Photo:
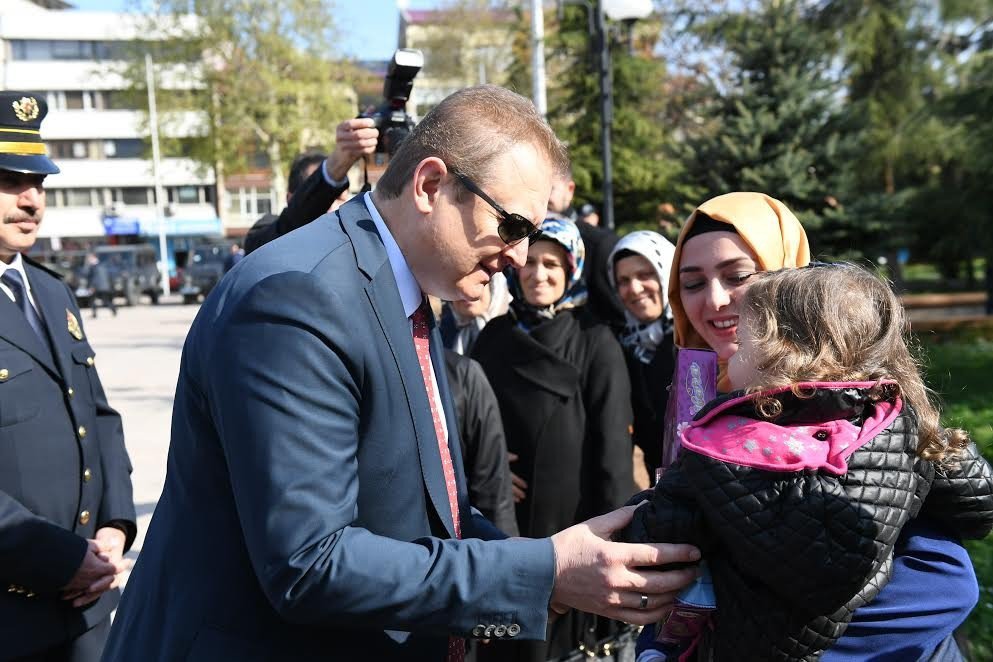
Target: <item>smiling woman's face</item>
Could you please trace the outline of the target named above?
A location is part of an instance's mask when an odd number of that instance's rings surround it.
[[[658,274],[650,261],[641,255],[630,255],[617,261],[615,267],[615,278],[618,294],[624,306],[639,322],[649,323],[662,317],[664,308],[661,283]]]
[[[737,350],[738,303],[751,278],[759,269],[756,256],[737,233],[720,231],[709,232],[692,237],[683,244],[679,267],[679,285],[681,302],[687,318],[696,331],[718,355],[721,360],[728,361]]]
[[[568,255],[565,249],[557,242],[546,240],[540,240],[529,247],[526,265],[519,270],[519,279],[525,300],[533,306],[544,307],[550,306],[560,300],[564,294],[568,275]]]

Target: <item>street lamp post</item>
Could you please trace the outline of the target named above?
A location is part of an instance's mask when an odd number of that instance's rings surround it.
[[[652,0],[596,0],[594,10],[593,31],[594,44],[597,52],[597,64],[600,92],[601,142],[603,173],[603,201],[602,220],[606,228],[613,230],[615,226],[614,213],[612,160],[611,149],[611,135],[613,116],[613,96],[612,71],[609,47],[609,35],[607,19],[628,22],[629,25],[638,19],[647,17],[652,11]]]

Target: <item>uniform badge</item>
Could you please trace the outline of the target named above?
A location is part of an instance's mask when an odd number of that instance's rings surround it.
[[[22,97],[21,99],[12,103],[15,114],[20,121],[24,122],[28,122],[37,118],[40,112],[39,105],[36,99],[32,97]]]
[[[69,333],[77,340],[83,340],[83,334],[81,328],[77,319],[69,309],[66,308],[68,329]]]

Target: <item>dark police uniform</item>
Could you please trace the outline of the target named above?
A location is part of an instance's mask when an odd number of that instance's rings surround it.
[[[81,326],[81,314],[70,290],[58,275],[22,257],[30,290],[45,333],[39,336],[20,307],[4,292],[0,292],[0,661],[46,653],[49,659],[60,659],[59,651],[89,631],[106,630],[109,615],[119,601],[119,590],[106,591],[98,600],[80,609],[61,599],[60,591],[76,573],[87,550],[87,542],[101,527],[112,526],[125,532],[127,550],[135,538],[136,529],[129,460],[124,443],[120,416],[109,406],[96,369],[95,354]],[[38,131],[46,110],[43,100],[26,93],[1,92],[0,97],[0,169],[47,175],[59,171],[46,155]],[[93,652],[99,657],[100,640]]]

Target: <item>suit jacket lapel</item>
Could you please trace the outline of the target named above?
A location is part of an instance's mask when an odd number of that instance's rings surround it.
[[[455,537],[455,533],[434,425],[428,400],[411,334],[409,321],[404,312],[394,275],[381,240],[360,196],[341,207],[338,213],[343,229],[350,237],[358,266],[370,279],[366,292],[395,360],[403,387],[414,428],[423,480],[432,503],[449,536]]]
[[[41,311],[44,325],[47,330],[53,355],[60,375],[64,382],[70,374],[70,340],[67,316],[69,310],[65,287],[60,281],[42,272],[31,264],[25,264],[36,303]]]
[[[52,353],[43,343],[28,322],[20,308],[6,294],[0,293],[0,336],[30,355],[51,373],[56,376],[60,377],[59,371],[53,362]],[[41,297],[39,292],[35,291],[35,281],[42,278],[32,278],[35,274],[30,272],[28,277],[31,281],[35,301],[40,303]],[[43,318],[46,312],[42,312]]]

